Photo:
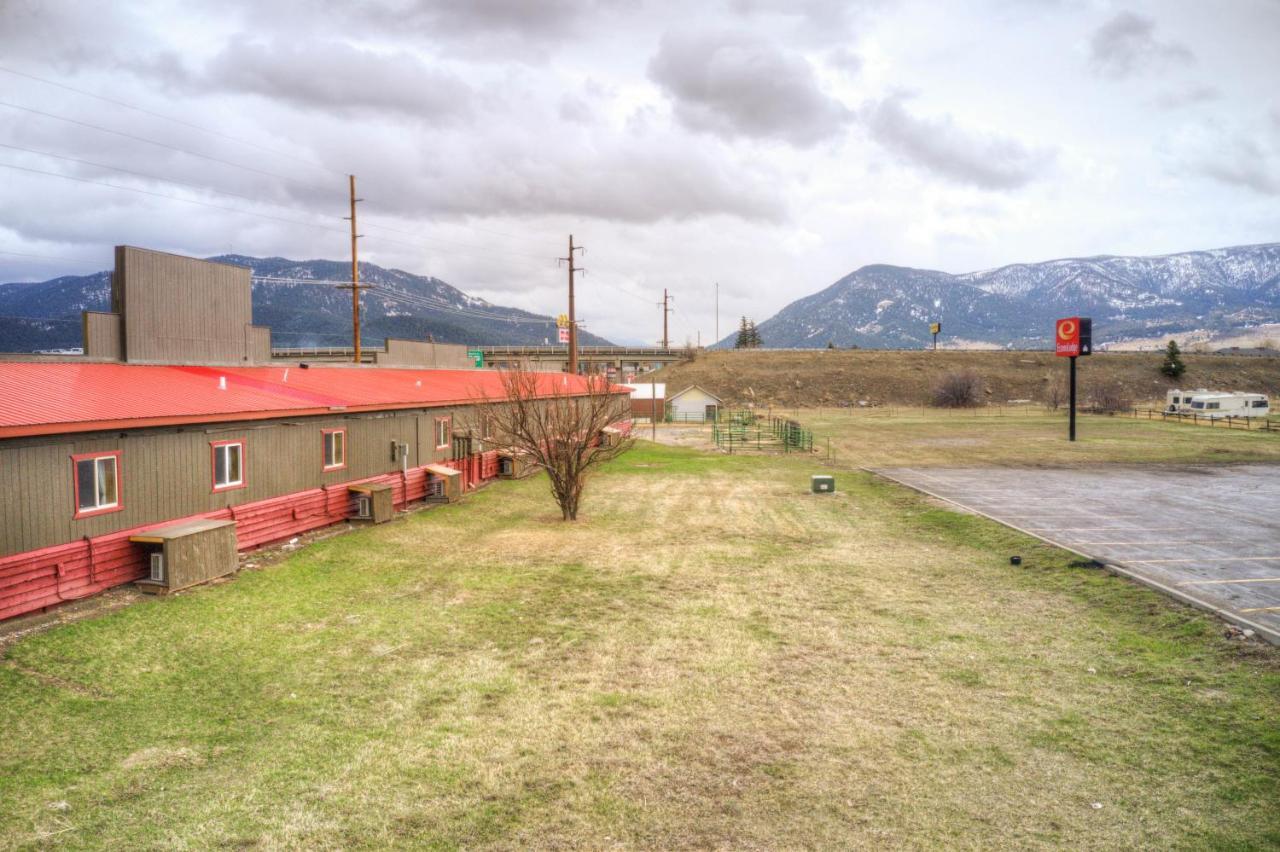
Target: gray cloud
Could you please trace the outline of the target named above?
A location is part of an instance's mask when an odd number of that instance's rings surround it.
[[[1186,45],[1158,40],[1155,35],[1155,21],[1125,10],[1117,14],[1095,31],[1090,42],[1091,58],[1095,70],[1102,75],[1116,79],[1124,78],[1150,68],[1160,68],[1176,64],[1187,65],[1194,61],[1194,54]]]
[[[366,51],[341,42],[315,43],[302,45],[279,41],[269,44],[233,41],[209,62],[201,75],[189,75],[196,86],[209,90],[253,94],[302,107],[346,114],[359,111],[389,111],[434,121],[453,118],[471,111],[472,91],[454,74],[431,66],[415,56],[405,53],[384,54]],[[172,82],[177,75],[170,72],[167,78]]]
[[[487,0],[408,0],[404,2],[374,4],[371,10],[374,17],[400,27],[409,26],[430,33],[439,38],[453,38],[495,34],[514,34],[523,37],[562,39],[572,35],[578,23],[600,5],[596,0]]]
[[[1174,109],[1217,101],[1222,98],[1222,93],[1217,87],[1205,85],[1199,85],[1179,90],[1167,91],[1156,97],[1155,102],[1157,106],[1166,109]]]
[[[852,115],[843,105],[823,92],[807,59],[753,35],[722,33],[664,35],[658,51],[649,64],[649,76],[674,100],[676,117],[685,127],[729,138],[737,136],[784,141],[799,146],[809,146],[837,135]]]
[[[947,179],[988,189],[1013,189],[1031,182],[1053,161],[1052,151],[1030,148],[1011,138],[970,133],[957,126],[949,116],[933,119],[916,117],[905,108],[903,95],[895,95],[870,106],[863,115],[871,137],[904,160],[920,166]]]

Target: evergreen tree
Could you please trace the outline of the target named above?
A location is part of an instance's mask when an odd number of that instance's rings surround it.
[[[760,348],[762,345],[762,339],[753,320],[749,322],[750,338],[750,344],[751,348]]]
[[[1180,356],[1180,350],[1175,340],[1170,339],[1165,351],[1165,357],[1160,369],[1163,374],[1171,378],[1176,378],[1182,375],[1185,371],[1186,367]]]
[[[750,348],[750,330],[747,318],[743,316],[740,321],[740,325],[734,345],[735,349]]]

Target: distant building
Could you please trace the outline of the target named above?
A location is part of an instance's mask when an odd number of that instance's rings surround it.
[[[668,419],[679,422],[699,422],[712,421],[717,418],[721,402],[720,398],[696,385],[692,385],[674,394],[667,399]]]
[[[665,399],[666,385],[662,383],[633,383],[630,397],[631,401],[631,414],[634,419],[662,419],[665,415]]]
[[[453,357],[436,344],[406,341],[386,353],[409,367],[271,363],[268,329],[250,324],[249,270],[129,248],[118,249],[111,313],[85,313],[85,356],[0,359],[0,620],[138,581],[164,591],[234,570],[236,551],[286,539],[348,518],[386,520],[396,508],[421,500],[448,500],[498,475],[501,451],[488,443],[486,403],[504,398],[501,374],[485,369],[428,369],[419,362]],[[586,379],[560,374],[538,374],[547,396],[586,393]],[[618,427],[630,429],[626,390],[618,388]]]

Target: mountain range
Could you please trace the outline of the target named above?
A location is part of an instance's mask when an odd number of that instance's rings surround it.
[[[442,280],[361,262],[361,283],[373,286],[361,297],[362,343],[379,346],[385,338],[432,339],[438,342],[495,345],[556,343],[554,319],[472,297]],[[270,326],[275,347],[349,345],[351,331],[351,299],[349,290],[338,289],[335,283],[350,279],[349,262],[221,255],[208,260],[248,267],[253,271],[252,299],[254,324]],[[80,347],[82,334],[80,316],[82,310],[107,311],[110,303],[110,273],[105,271],[83,276],[65,276],[46,281],[0,284],[0,353]],[[609,341],[583,331],[578,335],[582,345],[609,345]]]
[[[1280,242],[1149,257],[1103,256],[1018,264],[964,274],[886,265],[863,266],[818,293],[796,300],[756,327],[766,348],[864,347],[869,348],[918,348],[930,342],[929,323],[942,322],[942,341],[1030,348],[1049,347],[1054,318],[1077,315],[1092,317],[1095,343],[1178,334],[1196,330],[1227,331],[1280,321]],[[717,343],[716,348],[733,347],[734,334]]]

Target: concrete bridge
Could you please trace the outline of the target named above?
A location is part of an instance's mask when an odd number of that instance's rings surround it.
[[[631,347],[583,346],[578,349],[580,371],[613,371],[620,379],[629,374],[639,375],[688,358],[687,349],[671,347]],[[541,371],[562,372],[568,368],[567,346],[481,346],[465,347],[469,350],[483,352],[484,366],[502,368],[524,363]],[[349,362],[353,355],[352,347],[311,347],[307,348],[272,348],[272,357],[276,360],[322,362]],[[362,362],[376,363],[380,347],[366,347],[362,352]]]

